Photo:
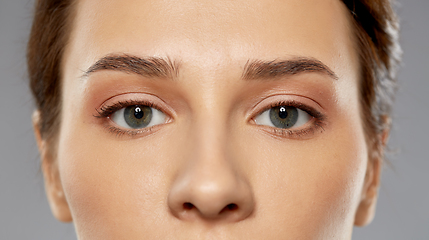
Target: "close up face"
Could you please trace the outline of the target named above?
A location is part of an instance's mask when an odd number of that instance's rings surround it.
[[[375,200],[378,175],[369,159],[359,102],[359,61],[349,12],[340,0],[294,0],[180,1],[130,0],[114,1],[86,0],[75,3],[71,36],[63,57],[61,124],[58,133],[53,164],[44,171],[48,194],[53,212],[61,221],[73,220],[79,239],[350,239],[353,224],[369,221]]]

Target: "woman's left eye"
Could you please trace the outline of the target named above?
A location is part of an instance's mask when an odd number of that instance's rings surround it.
[[[114,122],[123,128],[140,129],[160,124],[165,123],[166,119],[166,115],[162,112],[154,108],[148,106],[142,105],[133,105],[121,109],[113,113],[110,118]]]
[[[278,128],[285,129],[300,127],[310,121],[312,117],[306,112],[298,108],[290,106],[277,106],[266,110],[257,116],[254,120],[257,125],[265,125]]]

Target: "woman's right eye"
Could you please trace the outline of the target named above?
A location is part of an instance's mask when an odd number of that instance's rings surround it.
[[[126,107],[114,112],[109,118],[118,125],[124,128],[129,129],[140,129],[149,127],[160,124],[165,123],[166,119],[166,114],[154,108],[144,105],[133,105]]]

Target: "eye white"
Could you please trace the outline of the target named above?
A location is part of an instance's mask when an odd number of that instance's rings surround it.
[[[256,124],[259,125],[264,125],[273,127],[277,128],[272,122],[270,116],[270,111],[272,108],[266,110],[260,114],[255,118],[254,119]],[[312,117],[306,112],[298,108],[297,107],[298,114],[298,118],[296,122],[293,126],[292,128],[300,127],[301,126],[307,123]]]
[[[149,123],[145,128],[165,123],[166,119],[166,115],[162,112],[154,108],[151,108],[152,113],[152,117]],[[133,129],[126,121],[124,117],[124,114],[125,108],[123,108],[119,110],[112,114],[111,119],[114,122],[118,125],[124,128]]]

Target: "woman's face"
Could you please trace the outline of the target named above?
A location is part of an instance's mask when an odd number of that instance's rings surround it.
[[[80,239],[349,239],[364,189],[368,155],[359,107],[358,75],[359,67],[351,21],[346,8],[340,0],[290,0],[180,1],[130,0],[114,1],[88,0],[77,1],[70,40],[64,55],[61,124],[56,147],[55,166],[58,170],[60,187],[69,210]]]

